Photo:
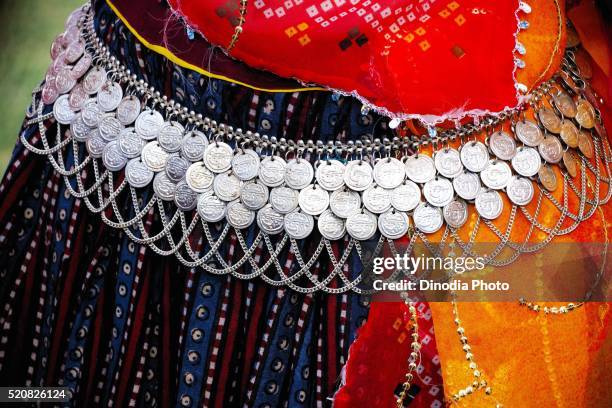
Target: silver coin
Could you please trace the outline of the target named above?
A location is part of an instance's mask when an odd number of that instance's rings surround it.
[[[170,180],[164,172],[160,172],[155,175],[153,182],[153,189],[156,195],[161,199],[165,201],[173,201],[175,193],[176,188],[176,184]]]
[[[250,210],[243,205],[240,201],[235,201],[227,204],[226,219],[230,225],[237,229],[243,229],[249,227],[253,222],[255,218],[255,212]]]
[[[209,222],[218,222],[222,220],[226,215],[227,204],[219,199],[218,197],[212,194],[204,193],[206,194],[200,194],[198,199],[197,206],[197,211],[200,216],[204,221]]]
[[[423,190],[423,194],[426,200],[432,205],[438,207],[442,207],[451,202],[454,196],[454,191],[452,183],[447,179],[442,177],[438,177],[425,183]]]
[[[222,173],[230,169],[233,156],[233,151],[230,146],[222,142],[216,142],[207,146],[207,147],[204,153],[203,160],[208,169],[215,173]]]
[[[147,186],[152,180],[155,174],[142,162],[140,158],[133,158],[127,163],[125,171],[125,177],[128,183],[132,186],[136,188],[141,188]]]
[[[378,216],[378,228],[383,236],[390,239],[399,239],[406,236],[410,225],[409,218],[405,212],[390,210]]]
[[[296,190],[300,190],[307,187],[311,183],[314,176],[314,170],[310,162],[304,159],[292,159],[287,162],[284,176],[286,185]]]
[[[405,180],[404,183],[394,189],[391,193],[391,203],[394,208],[399,211],[412,211],[421,201],[421,191],[418,185],[409,180]]]
[[[453,187],[458,196],[466,200],[472,200],[476,198],[481,189],[480,179],[477,174],[469,172],[464,172],[453,180]]]
[[[275,187],[280,186],[284,182],[284,178],[286,166],[286,162],[282,158],[275,156],[266,156],[260,163],[258,171],[259,178],[261,182],[269,187]]]
[[[531,177],[538,173],[541,165],[541,160],[540,155],[536,149],[529,147],[522,146],[517,149],[517,153],[513,158],[511,162],[512,166],[517,173],[523,176],[527,177]]]
[[[171,174],[168,175],[171,180],[175,179],[180,174],[181,170],[186,163],[187,166],[184,174],[187,184],[195,191],[201,193],[212,189],[212,187],[214,180],[214,173],[207,169],[203,162],[197,162],[190,165],[188,161],[179,157],[179,159],[173,158],[170,159],[166,167],[166,172]],[[176,170],[171,169],[171,160],[173,161],[177,168]]]
[[[541,130],[537,124],[530,120],[524,119],[515,123],[515,133],[519,140],[524,144],[528,146],[533,147],[538,146],[542,142],[543,138],[543,134]]]
[[[361,208],[361,199],[359,193],[353,191],[347,190],[337,190],[331,193],[330,200],[330,208],[335,215],[342,218],[348,218],[351,214],[360,210]]]
[[[491,220],[496,219],[502,213],[503,209],[503,203],[502,199],[500,195],[497,191],[491,190],[482,191],[475,199],[475,206],[478,213],[484,218]]]
[[[52,82],[54,82],[54,78],[53,81],[47,82],[46,82],[42,89],[41,96],[42,102],[46,105],[50,105],[54,103],[55,101],[59,96],[59,94],[55,86]]]
[[[75,86],[77,81],[72,77],[71,73],[71,69],[68,65],[64,67],[60,68],[55,77],[55,87],[60,94],[66,94]]]
[[[77,80],[84,76],[90,68],[93,60],[89,55],[83,55],[76,63],[72,68],[70,75],[71,75],[73,79]]]
[[[68,95],[63,95],[58,97],[54,104],[53,109],[53,114],[56,120],[61,124],[65,125],[69,125],[76,115],[76,114],[71,108],[69,104]]]
[[[89,136],[92,129],[83,122],[82,115],[83,114],[79,113],[73,119],[70,124],[70,131],[72,135],[75,140],[81,142],[85,142]]]
[[[505,162],[497,160],[491,160],[489,164],[485,170],[480,173],[481,179],[484,185],[491,189],[502,189],[506,186],[512,175],[512,173],[509,165]]]
[[[69,96],[69,103],[71,107],[74,111],[78,111],[82,108],[84,103],[89,99],[89,95],[84,91],[82,84],[78,84],[71,89]]]
[[[97,129],[94,129],[89,136],[86,141],[86,148],[90,156],[94,158],[101,158],[105,147],[107,142],[99,136],[99,133]]]
[[[257,212],[257,224],[260,230],[269,235],[274,235],[278,234],[283,231],[284,227],[284,216],[280,213],[275,210],[269,203]]]
[[[511,160],[514,156],[516,152],[516,144],[513,138],[509,134],[504,131],[495,131],[489,138],[489,145],[493,154],[498,158],[502,160]]]
[[[429,156],[422,154],[418,154],[407,158],[405,162],[405,169],[407,177],[414,182],[421,184],[431,180],[435,177],[436,171],[434,162]]]
[[[298,211],[294,211],[284,216],[284,226],[285,230],[290,237],[294,239],[305,239],[310,235],[314,228],[314,219],[311,215]]]
[[[557,134],[561,131],[561,121],[559,117],[555,113],[552,109],[545,107],[538,109],[537,116],[541,124],[550,132]]]
[[[100,108],[97,103],[96,99],[91,98],[84,102],[81,111],[83,120],[86,125],[93,128],[98,126],[100,121],[103,116],[104,112]]]
[[[299,193],[295,190],[285,186],[280,186],[272,189],[270,193],[270,202],[273,208],[278,212],[282,214],[286,214],[291,212],[298,207],[298,203]]]
[[[244,149],[235,155],[234,155],[231,162],[232,171],[240,180],[247,181],[255,178],[258,174],[260,162],[259,155],[254,151],[250,149]]]
[[[374,180],[381,188],[392,189],[399,186],[404,180],[406,176],[404,164],[397,159],[389,157],[390,158],[383,158],[377,161],[373,169]]]
[[[182,141],[184,136],[184,127],[177,122],[173,121],[164,123],[158,132],[157,139],[161,147],[165,150],[171,153],[177,152],[181,149],[182,145]]]
[[[364,211],[366,210],[353,213],[346,219],[346,230],[350,236],[357,240],[362,241],[368,240],[373,237],[377,230],[378,221],[376,216],[368,211]]]
[[[517,205],[522,206],[529,204],[533,198],[534,194],[534,188],[531,180],[521,177],[513,176],[509,182],[506,188],[506,192],[510,201]]]
[[[229,202],[236,200],[240,197],[241,181],[231,172],[224,173],[215,175],[213,183],[213,189],[215,193],[221,200]]]
[[[443,213],[444,219],[448,225],[454,228],[459,228],[463,226],[467,220],[468,214],[467,206],[466,202],[461,199],[458,198],[454,199],[448,204],[443,208]]]
[[[433,233],[439,230],[443,224],[443,217],[441,209],[430,205],[426,203],[420,203],[414,211],[413,216],[413,220],[416,228],[425,233]]]
[[[344,182],[349,188],[355,191],[363,191],[372,185],[374,179],[372,167],[368,162],[361,160],[353,160],[347,164],[344,175]]]
[[[344,237],[346,233],[346,229],[344,220],[340,218],[335,216],[331,210],[326,210],[320,215],[317,223],[318,229],[321,234],[325,239],[332,240],[338,240]]]
[[[375,184],[369,188],[362,193],[363,204],[370,212],[378,214],[385,212],[391,208],[391,196],[392,190],[385,189]]]
[[[146,109],[139,114],[135,122],[135,129],[137,134],[142,138],[146,140],[150,140],[155,139],[164,122],[162,115],[158,112],[150,109]]]
[[[557,163],[561,161],[563,153],[563,147],[561,143],[558,138],[550,135],[547,135],[543,140],[538,147],[539,154],[546,162],[551,163]]]
[[[181,181],[176,185],[174,201],[178,209],[182,211],[191,211],[196,207],[198,198],[198,194],[189,187],[185,181]]]
[[[64,48],[62,44],[63,38],[63,34],[61,34],[56,37],[52,43],[50,50],[50,55],[52,60],[55,60],[60,54],[63,50],[63,48]]]
[[[83,81],[83,86],[86,92],[91,95],[96,94],[105,83],[107,79],[107,74],[104,68],[98,67],[93,67],[86,75]]]
[[[320,163],[317,167],[315,173],[315,177],[319,185],[326,190],[330,191],[334,191],[342,187],[344,183],[344,177],[345,165],[336,160],[327,160]]]
[[[187,132],[182,142],[181,155],[188,160],[193,162],[198,161],[203,159],[204,152],[208,145],[208,140],[204,133],[196,130],[192,130]]]
[[[257,182],[247,182],[242,185],[241,189],[240,198],[243,203],[248,209],[253,210],[257,210],[263,207],[268,201],[269,194],[268,187],[261,183]]]
[[[80,39],[76,39],[78,40],[73,41],[66,47],[65,51],[65,55],[66,61],[72,64],[78,60],[83,54],[85,50],[85,45]]]
[[[130,127],[122,130],[119,135],[117,139],[119,144],[119,148],[123,154],[128,158],[134,158],[140,156],[143,148],[146,142],[142,139],[135,133],[134,128]]]
[[[141,156],[142,160],[151,170],[155,172],[159,172],[165,169],[168,159],[169,155],[159,145],[157,141],[151,141],[145,145],[142,151]]]
[[[116,141],[110,141],[104,148],[102,156],[102,160],[105,166],[108,170],[115,171],[121,170],[127,163],[127,158],[123,155],[119,149],[118,142]]]
[[[441,175],[447,178],[453,178],[459,176],[463,171],[463,166],[461,160],[460,155],[458,151],[452,148],[445,148],[435,153],[434,159],[434,163],[436,168]]]
[[[485,145],[478,141],[471,141],[464,144],[461,148],[460,154],[463,165],[471,172],[478,173],[485,169],[489,161],[489,154]]]
[[[108,141],[112,141],[118,138],[119,135],[124,128],[124,127],[117,119],[113,114],[106,114],[100,119],[98,129],[99,127],[100,136],[104,139]]]
[[[300,191],[298,200],[300,208],[306,213],[312,215],[318,215],[324,212],[329,207],[329,193],[325,190],[318,186],[311,185]]]
[[[119,105],[123,97],[123,91],[120,85],[114,82],[108,81],[102,86],[98,92],[97,97],[98,103],[101,109],[107,112],[114,111]]]
[[[141,104],[139,99],[133,95],[125,96],[118,106],[116,112],[117,119],[124,125],[127,126],[135,122],[139,115],[141,110]]]

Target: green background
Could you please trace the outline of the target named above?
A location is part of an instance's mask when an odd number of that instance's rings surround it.
[[[0,0],[0,174],[3,174],[7,165],[29,102],[31,98],[31,91],[42,80],[50,62],[49,49],[52,41],[64,28],[64,22],[72,10],[85,3],[85,0]]]

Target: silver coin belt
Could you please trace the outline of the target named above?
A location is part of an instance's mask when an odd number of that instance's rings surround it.
[[[513,262],[520,253],[537,251],[557,235],[568,234],[611,198],[609,187],[602,198],[600,184],[609,184],[611,152],[606,140],[591,129],[602,124],[598,113],[581,95],[582,78],[570,52],[565,55],[562,74],[575,91],[565,90],[558,75],[532,91],[530,101],[537,113],[534,121],[515,110],[456,129],[419,136],[348,143],[295,142],[247,132],[205,118],[166,98],[119,63],[95,33],[92,12],[87,4],[70,15],[65,30],[51,46],[52,63],[43,84],[33,92],[31,124],[38,124],[41,148],[21,136],[22,143],[33,152],[47,156],[55,169],[62,175],[71,194],[81,199],[110,226],[124,230],[134,242],[147,245],[158,254],[175,256],[188,267],[200,266],[214,274],[232,274],[245,280],[260,277],[272,285],[286,285],[300,292],[324,291],[338,293],[351,290],[362,293],[361,276],[351,279],[345,275],[350,254],[357,253],[366,268],[372,257],[386,248],[397,255],[395,240],[407,237],[407,254],[419,240],[436,256],[446,249],[475,257],[473,245],[483,224],[499,238],[496,248],[484,256],[489,265],[500,266]],[[232,229],[244,254],[239,261],[228,265],[217,251]],[[532,225],[523,243],[511,242],[510,237],[515,220],[520,214]],[[191,245],[190,235],[200,223],[211,250],[199,255]],[[276,258],[287,245],[296,258],[300,269],[288,275]],[[301,253],[297,241],[310,237],[316,225],[321,237],[315,251],[307,256]],[[319,257],[326,253],[334,268],[324,278],[311,273]],[[541,205],[547,199],[558,209],[557,219],[551,224],[542,220]],[[475,209],[477,215],[467,242],[457,233]],[[143,217],[156,211],[164,229],[153,233]],[[46,138],[45,122],[55,119],[58,129],[55,144]],[[127,212],[115,200],[127,188],[134,208]],[[258,235],[250,246],[241,232],[256,222]],[[510,206],[506,228],[494,224],[506,206]],[[209,224],[225,221],[220,237],[214,239]],[[331,241],[342,240],[346,248],[338,258],[334,253]],[[514,135],[495,126],[512,119]],[[538,243],[529,243],[536,228],[546,236]],[[363,253],[362,242],[373,239],[374,252]],[[577,209],[567,207],[571,194],[580,198]],[[73,163],[66,169],[66,150],[73,149]],[[564,191],[560,200],[551,193],[561,184]],[[96,182],[86,187],[83,179],[93,173]],[[441,230],[441,236],[435,244],[427,236]],[[474,136],[484,130],[489,134],[484,143]],[[295,282],[306,277],[312,284],[302,287]],[[562,180],[560,184],[553,167],[561,168]],[[269,257],[254,256],[257,251],[268,251]],[[44,106],[54,105],[51,113],[43,114]],[[433,146],[433,155],[418,152]],[[240,271],[247,264],[253,272],[246,274]],[[154,195],[143,194],[152,183]],[[173,232],[178,228],[182,235],[178,240]],[[166,203],[174,203],[171,214]],[[400,270],[388,278],[396,279]],[[109,208],[115,218],[107,216]]]

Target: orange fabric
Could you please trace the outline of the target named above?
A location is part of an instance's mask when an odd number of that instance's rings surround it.
[[[610,53],[606,30],[602,18],[599,14],[595,6],[594,1],[582,1],[580,4],[568,11],[568,15],[577,31],[582,42],[583,47],[587,50],[593,59],[606,76],[610,76]]]

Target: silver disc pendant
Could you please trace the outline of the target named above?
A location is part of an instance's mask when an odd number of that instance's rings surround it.
[[[391,208],[391,190],[385,189],[375,184],[363,192],[363,204],[370,212],[378,214],[385,212]]]
[[[244,182],[241,188],[240,198],[242,202],[248,209],[253,210],[257,210],[263,207],[268,201],[269,196],[269,192],[268,187],[261,183],[255,181],[253,182]]]
[[[541,130],[537,124],[530,120],[524,119],[517,122],[514,126],[514,130],[516,135],[521,142],[526,145],[532,147],[536,147],[542,142],[543,138],[543,134]]]
[[[85,142],[89,136],[92,129],[83,122],[81,113],[78,113],[73,119],[70,124],[70,131],[74,139],[79,142]]]
[[[469,172],[464,172],[453,180],[453,187],[458,196],[466,200],[474,200],[480,191],[481,187],[480,177],[477,174]]]
[[[561,131],[561,121],[559,117],[555,113],[552,109],[545,107],[538,109],[537,116],[540,122],[549,132],[557,134]]]
[[[292,159],[287,162],[287,164],[284,177],[286,185],[296,190],[300,190],[307,187],[312,182],[314,175],[314,170],[310,162],[304,159]]]
[[[69,104],[69,99],[68,95],[63,95],[58,97],[54,104],[53,109],[53,114],[58,123],[65,125],[69,125],[76,115],[76,114],[71,108]]]
[[[541,164],[541,160],[540,155],[536,149],[529,147],[522,146],[517,149],[517,153],[513,158],[511,162],[512,166],[517,173],[525,177],[531,177],[538,173]]]
[[[516,152],[516,144],[513,138],[509,134],[504,131],[495,131],[489,138],[489,145],[492,152],[496,157],[502,160],[511,160],[514,156]]]
[[[102,160],[104,165],[108,170],[113,171],[118,171],[122,169],[127,163],[127,158],[123,155],[119,149],[118,142],[116,141],[110,141],[104,148],[102,156]]]
[[[221,142],[216,142],[209,145],[204,152],[203,161],[208,169],[215,173],[221,173],[225,172],[231,168],[231,163],[233,156],[233,151],[231,147],[225,143]]]
[[[218,222],[225,218],[225,211],[228,205],[222,201],[218,197],[213,194],[200,194],[197,205],[198,213],[203,220],[207,222]]]
[[[397,159],[389,157],[390,158],[382,158],[376,162],[373,172],[374,180],[381,188],[392,189],[399,186],[404,180],[406,176],[405,172],[405,168],[401,161]]]
[[[105,83],[107,79],[107,74],[103,67],[93,67],[86,75],[83,81],[83,86],[86,92],[91,95],[96,94]]]
[[[330,197],[330,208],[335,215],[341,218],[348,218],[351,214],[360,210],[361,208],[361,199],[359,193],[348,190],[335,190]]]
[[[550,135],[547,135],[543,140],[538,147],[539,153],[546,162],[554,164],[560,162],[562,158],[563,152],[563,147],[561,143],[558,138]]]
[[[134,128],[126,128],[121,131],[118,138],[117,138],[121,152],[128,158],[134,158],[140,156],[146,142],[142,139],[135,133]]]
[[[331,210],[325,210],[319,217],[317,224],[318,229],[321,234],[325,239],[332,240],[338,240],[344,237],[346,233],[346,229],[344,220],[334,215]]]
[[[394,208],[399,211],[412,211],[421,201],[421,191],[418,185],[409,180],[405,180],[402,184],[391,191],[391,203]]]
[[[156,138],[159,131],[164,122],[162,115],[158,112],[150,109],[146,109],[140,113],[136,120],[135,125],[135,129],[137,134],[145,140],[151,140]]]
[[[100,120],[98,128],[101,137],[108,141],[112,141],[117,139],[120,133],[124,130],[124,126],[120,123],[112,113],[104,115]]]
[[[320,187],[328,191],[334,191],[342,187],[344,183],[344,179],[345,165],[336,160],[327,160],[320,163],[317,167],[315,173],[316,180]]]
[[[165,201],[173,201],[175,193],[176,188],[176,184],[170,180],[164,172],[160,172],[155,175],[153,182],[153,189],[155,194],[161,199]]]
[[[323,213],[328,208],[330,200],[328,192],[319,186],[311,185],[300,191],[298,200],[301,210],[306,213],[314,216]]]
[[[448,204],[443,208],[443,215],[444,219],[449,226],[453,228],[459,228],[463,226],[467,220],[468,214],[468,210],[466,202],[461,199],[455,198]]]
[[[182,211],[191,211],[196,207],[198,198],[198,194],[189,187],[185,181],[182,181],[176,185],[174,201],[178,209]]]
[[[84,103],[89,99],[89,95],[85,92],[81,84],[78,84],[71,89],[69,96],[69,103],[71,107],[74,111],[78,111],[82,109]]]
[[[373,237],[377,230],[378,221],[376,216],[369,212],[364,210],[364,211],[355,212],[348,217],[346,221],[346,230],[350,236],[357,240],[362,241],[368,240]]]
[[[406,236],[410,225],[409,218],[405,212],[390,210],[378,216],[378,228],[383,236],[389,239],[399,239]]]
[[[480,173],[481,179],[484,185],[491,189],[499,190],[505,188],[511,177],[512,173],[509,165],[505,162],[498,160],[491,160],[489,164],[485,170]]]
[[[161,147],[165,150],[171,153],[177,152],[181,149],[182,145],[182,141],[184,136],[184,127],[177,122],[173,121],[164,123],[158,132],[157,139]]]
[[[205,134],[199,131],[193,130],[192,131],[188,131],[182,141],[181,151],[181,155],[188,160],[194,162],[199,161],[203,159],[204,152],[208,145],[208,140],[205,135]]]
[[[83,55],[77,62],[73,67],[71,71],[71,76],[76,80],[78,80],[85,75],[86,72],[90,69],[92,62],[92,58],[88,55]]]
[[[308,237],[312,232],[314,228],[314,219],[311,215],[298,211],[294,211],[284,216],[284,228],[286,232],[291,238],[296,239],[304,239]]]
[[[127,181],[132,187],[137,188],[141,188],[146,186],[153,180],[154,174],[141,160],[140,158],[133,158],[127,163],[125,171],[125,177]]]
[[[363,191],[369,187],[370,187],[374,179],[372,168],[368,162],[361,160],[352,160],[346,166],[344,177],[344,182],[349,188],[355,191]]]
[[[452,201],[454,194],[453,184],[447,179],[442,177],[438,177],[424,184],[423,190],[423,194],[426,200],[432,205],[438,207],[443,207]]]
[[[250,210],[243,205],[240,201],[235,201],[228,204],[226,214],[226,219],[230,225],[236,229],[243,229],[248,228],[252,224],[255,219],[255,212]]]
[[[204,221],[212,223],[221,221],[226,215],[227,204],[219,199],[219,198],[212,194],[200,194],[197,203],[197,211],[199,215]]]
[[[105,147],[107,143],[99,134],[98,130],[94,129],[87,139],[85,144],[88,152],[91,157],[96,158],[101,158]]]
[[[577,113],[577,108],[575,103],[572,98],[566,91],[560,91],[552,96],[555,107],[559,110],[564,117],[569,118],[574,118]]]
[[[298,206],[298,201],[299,195],[298,191],[297,191],[285,186],[280,186],[272,189],[270,193],[269,201],[273,208],[278,212],[282,214],[286,214],[295,210]]]
[[[255,178],[258,174],[260,162],[258,154],[254,151],[250,149],[245,149],[233,156],[231,164],[232,171],[240,180],[247,181]]]
[[[60,94],[65,94],[69,92],[75,86],[77,81],[72,77],[71,73],[71,69],[68,65],[64,67],[60,68],[55,77],[55,87]]]
[[[76,62],[83,54],[85,50],[85,46],[83,42],[79,38],[69,43],[65,50],[65,58],[68,63],[72,64]]]
[[[510,201],[517,205],[522,206],[529,204],[533,198],[534,194],[534,188],[531,180],[526,178],[513,176],[509,182],[506,188],[506,192]]]
[[[130,95],[123,98],[123,99],[118,106],[116,112],[116,117],[125,127],[135,122],[139,115],[141,110],[141,105],[140,100],[133,95]]]
[[[151,141],[145,145],[142,151],[141,156],[142,160],[151,170],[155,172],[159,172],[165,169],[168,159],[168,153],[163,150],[159,145],[157,141]]]
[[[240,197],[241,181],[231,172],[227,172],[221,174],[215,175],[213,183],[213,189],[215,193],[221,200],[229,202],[236,200]]]
[[[475,205],[476,209],[480,216],[486,219],[492,220],[498,218],[501,214],[503,210],[503,203],[502,199],[500,195],[497,191],[491,190],[486,190],[488,191],[483,191],[476,197],[475,201]]]
[[[102,86],[98,92],[97,97],[98,103],[101,109],[107,112],[114,111],[119,105],[123,97],[123,91],[120,85],[114,82],[109,81]]]
[[[104,113],[99,107],[96,99],[91,98],[84,102],[82,107],[81,112],[84,123],[88,126],[93,128],[98,126],[100,121],[104,114]]]
[[[258,172],[259,178],[261,182],[269,187],[275,187],[280,186],[284,182],[286,166],[286,162],[282,158],[275,156],[266,156],[260,163]]]
[[[466,169],[467,169],[471,172],[478,173],[485,169],[490,159],[488,151],[485,145],[478,141],[471,141],[466,143],[461,147],[460,154],[461,160]]]
[[[435,153],[434,158],[435,167],[439,173],[443,176],[447,178],[455,178],[463,172],[463,167],[460,155],[458,151],[452,148],[445,148]]]
[[[189,165],[189,162],[184,159],[179,157],[178,159],[171,158],[166,166],[166,170],[171,180],[179,176],[185,162],[188,166],[184,172],[185,178],[188,185],[195,191],[199,193],[203,193],[207,191],[212,190],[212,186],[214,181],[214,175],[211,171],[207,169],[203,162],[197,162]],[[171,168],[174,166],[180,167],[175,170]],[[173,173],[173,177],[169,175]]]
[[[442,227],[443,223],[443,217],[441,209],[430,205],[426,203],[421,203],[414,211],[413,216],[413,220],[416,228],[425,233],[434,233]]]
[[[421,184],[431,180],[435,177],[436,171],[434,162],[432,158],[423,154],[418,154],[413,156],[408,157],[405,162],[405,169],[407,177],[414,182]]]
[[[257,212],[257,224],[260,230],[269,235],[275,235],[281,233],[284,229],[284,216],[280,213],[275,210],[269,203]]]

